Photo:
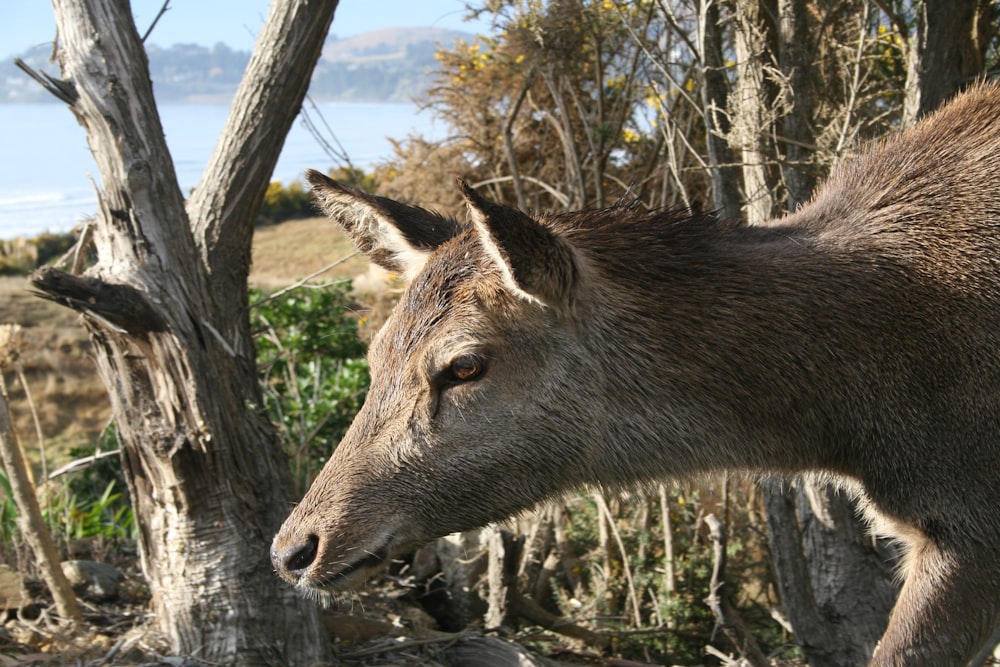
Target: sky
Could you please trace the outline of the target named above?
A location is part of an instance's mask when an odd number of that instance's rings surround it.
[[[157,25],[148,42],[164,47],[177,43],[196,43],[210,46],[222,41],[237,50],[251,50],[257,33],[265,20],[270,0],[170,0],[170,8]],[[464,22],[466,0],[340,0],[329,34],[344,38],[371,30],[394,27],[436,27],[484,33],[489,32],[488,22]],[[51,3],[44,0],[0,0],[0,55],[13,56],[30,47],[51,42],[56,31]],[[143,34],[162,6],[164,0],[132,0],[131,4],[139,33]]]

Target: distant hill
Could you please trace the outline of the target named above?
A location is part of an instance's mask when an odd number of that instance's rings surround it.
[[[468,33],[432,28],[393,28],[368,32],[350,38],[329,40],[324,47],[322,56],[314,72],[310,93],[314,98],[333,100],[350,100],[407,101],[423,95],[431,83],[431,73],[438,67],[434,56],[439,47],[452,47],[457,39],[471,40],[474,36]]]
[[[439,47],[451,47],[457,39],[472,40],[472,34],[442,29],[413,27],[377,30],[342,39],[331,37],[327,42],[313,76],[310,93],[315,100],[338,101],[407,101],[426,92],[437,64],[433,56]],[[155,94],[159,102],[227,102],[235,92],[250,57],[250,52],[234,50],[221,42],[213,47],[190,44],[176,44],[168,48],[151,45],[147,48]],[[57,101],[11,64],[0,79],[0,103]],[[33,47],[19,57],[36,69],[56,75],[59,70],[50,62],[51,46]]]
[[[402,27],[382,29],[363,33],[349,38],[329,40],[324,47],[322,57],[327,63],[348,62],[357,64],[407,59],[418,53],[423,58],[431,57],[431,61],[438,45],[452,47],[456,39],[471,40],[473,36],[468,33],[450,30],[434,28]]]

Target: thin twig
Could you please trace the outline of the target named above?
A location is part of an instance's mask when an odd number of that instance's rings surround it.
[[[753,667],[767,667],[770,663],[761,650],[756,640],[746,626],[740,615],[723,590],[725,583],[726,555],[726,536],[725,525],[712,513],[704,518],[710,532],[710,539],[713,545],[713,567],[708,596],[705,601],[711,609],[716,620],[716,629],[721,631],[745,660]]]
[[[672,530],[672,524],[669,512],[668,494],[665,484],[660,484],[658,489],[659,493],[660,505],[662,515],[661,520],[664,542],[664,568],[665,586],[668,592],[672,594],[676,591],[676,581],[674,565],[675,559]]]
[[[339,140],[322,113],[311,97],[307,95],[305,100],[319,119],[332,141],[328,141],[312,118],[305,105],[300,112],[302,123],[320,146],[324,150],[334,163],[343,163],[352,173],[356,170],[347,151]]]
[[[530,182],[542,188],[558,201],[565,207],[569,207],[570,200],[569,196],[559,191],[553,186],[534,177],[521,174],[520,178],[525,181]],[[507,175],[487,179],[476,182],[470,185],[475,189],[483,186],[501,182],[513,181],[513,176]]]
[[[511,597],[510,601],[512,613],[520,618],[551,632],[583,641],[587,645],[602,649],[607,648],[611,643],[614,635],[594,631],[547,611],[533,600],[515,592]]]
[[[347,255],[301,279],[295,283],[284,288],[255,302],[248,307],[255,308],[271,300],[279,297],[297,288],[302,286],[310,280],[328,271],[358,255],[358,250]]]
[[[141,38],[143,44],[150,35],[160,19],[168,10],[170,0],[166,0],[148,28]]]
[[[444,644],[449,645],[480,634],[474,631],[467,631],[458,633],[442,633],[438,636],[416,639],[409,639],[401,638],[371,647],[348,652],[340,653],[338,657],[344,659],[354,659],[391,652],[396,652],[404,649],[435,644]]]
[[[44,436],[39,417],[38,412],[31,390],[24,372],[24,365],[19,359],[15,364],[15,372],[25,392],[25,396],[33,422],[38,442],[41,472],[41,478],[46,479],[48,473],[47,456]]]
[[[60,476],[77,471],[105,458],[118,455],[119,451],[114,449],[79,458],[72,461],[52,472],[48,475],[47,479],[52,480]]]
[[[860,19],[859,37],[854,62],[853,73],[844,115],[844,120],[835,150],[835,155],[840,157],[847,142],[847,137],[857,100],[861,77],[861,66],[866,38],[866,29],[869,17],[869,5],[865,3],[863,15]]]

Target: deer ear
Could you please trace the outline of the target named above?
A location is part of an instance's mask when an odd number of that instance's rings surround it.
[[[440,245],[458,234],[461,228],[456,220],[444,217],[421,208],[400,203],[390,199],[367,194],[339,183],[314,170],[308,170],[305,175],[317,202],[325,214],[338,223],[353,241],[356,247],[373,262],[410,280],[419,272],[432,252]]]
[[[548,306],[561,309],[568,306],[577,273],[574,252],[569,242],[553,233],[549,228],[522,212],[484,199],[461,179],[459,183],[467,203],[474,228],[484,248],[499,267],[510,290],[523,298]]]

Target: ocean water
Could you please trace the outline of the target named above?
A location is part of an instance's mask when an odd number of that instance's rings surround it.
[[[99,185],[99,173],[87,145],[85,132],[68,109],[60,104],[0,104],[0,239],[67,231],[96,209],[95,185]],[[331,140],[327,124],[356,167],[367,168],[392,156],[390,138],[402,139],[413,132],[436,139],[443,131],[428,113],[420,113],[415,105],[372,103],[318,103],[319,115],[310,110],[326,142]],[[199,180],[229,111],[226,104],[160,104],[160,116],[182,191],[188,192]],[[292,127],[272,178],[287,183],[300,179],[306,168],[327,169],[337,164],[299,118]]]

